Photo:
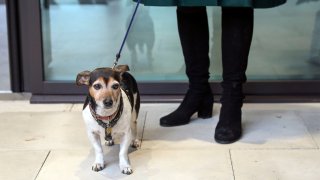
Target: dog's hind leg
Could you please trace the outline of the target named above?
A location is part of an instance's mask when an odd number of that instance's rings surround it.
[[[137,122],[140,106],[140,99],[139,92],[137,92],[133,94],[134,98],[134,106],[131,117],[131,126],[132,138],[131,147],[136,148],[138,148],[140,146],[140,142],[138,138]],[[137,86],[136,87],[137,89]]]
[[[93,146],[95,153],[95,161],[93,165],[92,166],[92,170],[95,171],[102,171],[100,170],[104,169],[104,163],[103,152],[101,144],[100,135],[96,132],[88,131],[88,135],[89,139]]]
[[[128,149],[130,145],[131,139],[132,141],[132,136],[131,132],[127,132],[129,133],[124,134],[122,138],[121,139],[120,147],[119,158],[119,165],[121,170],[123,174],[127,174],[128,175],[132,173],[133,172],[131,168],[131,166],[129,160],[128,153]]]
[[[132,138],[131,147],[136,148],[138,148],[140,146],[140,142],[138,138],[137,125],[137,121],[135,120],[131,122],[131,126]]]

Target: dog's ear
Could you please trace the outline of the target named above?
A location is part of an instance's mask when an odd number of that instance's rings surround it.
[[[90,75],[91,72],[89,71],[84,71],[78,74],[76,79],[76,83],[78,86],[83,85],[89,85]]]
[[[115,70],[122,73],[130,70],[128,65],[117,65],[115,68]]]

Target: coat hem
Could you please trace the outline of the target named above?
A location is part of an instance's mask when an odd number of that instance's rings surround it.
[[[218,3],[211,0],[212,1],[208,1],[204,0],[203,2],[189,2],[173,0],[169,2],[167,1],[155,0],[157,1],[147,0],[141,0],[141,4],[143,4],[146,6],[156,6],[161,7],[161,6],[165,7],[174,6],[213,6],[228,7],[232,8],[233,7],[255,8],[271,8],[276,7],[282,5],[286,3],[286,0],[283,0],[277,3],[269,4],[270,3],[262,4],[248,4],[224,3]],[[133,0],[135,1],[137,0]]]

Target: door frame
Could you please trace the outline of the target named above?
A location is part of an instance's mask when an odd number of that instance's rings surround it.
[[[13,91],[16,92],[30,92],[34,95],[85,95],[87,92],[86,87],[77,87],[73,81],[46,81],[44,77],[44,70],[43,59],[44,55],[41,19],[41,9],[39,0],[7,0],[8,13],[10,56]],[[293,98],[299,96],[310,96],[319,97],[320,93],[320,80],[288,80],[270,81],[267,80],[263,81],[248,81],[244,87],[244,93],[248,96],[292,96]],[[163,82],[159,83],[151,82],[138,82],[141,95],[154,95],[158,96],[165,95],[183,95],[188,87],[188,83],[174,82]],[[221,94],[221,88],[219,82],[211,82],[213,93],[218,95]]]

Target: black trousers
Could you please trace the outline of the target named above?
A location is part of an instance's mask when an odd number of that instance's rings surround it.
[[[254,14],[252,8],[226,8],[222,7],[222,52],[223,77],[222,86],[224,90],[224,94],[230,94],[238,95],[242,94],[242,83],[246,82],[246,73],[249,52],[251,44],[253,31],[253,22]],[[206,91],[204,85],[208,83],[209,75],[209,68],[210,62],[208,54],[209,52],[209,37],[208,22],[206,10],[206,7],[177,7],[177,17],[179,34],[186,66],[186,73],[189,79],[190,89],[196,89]],[[238,93],[231,92],[232,87],[236,87],[237,85],[240,88]]]

